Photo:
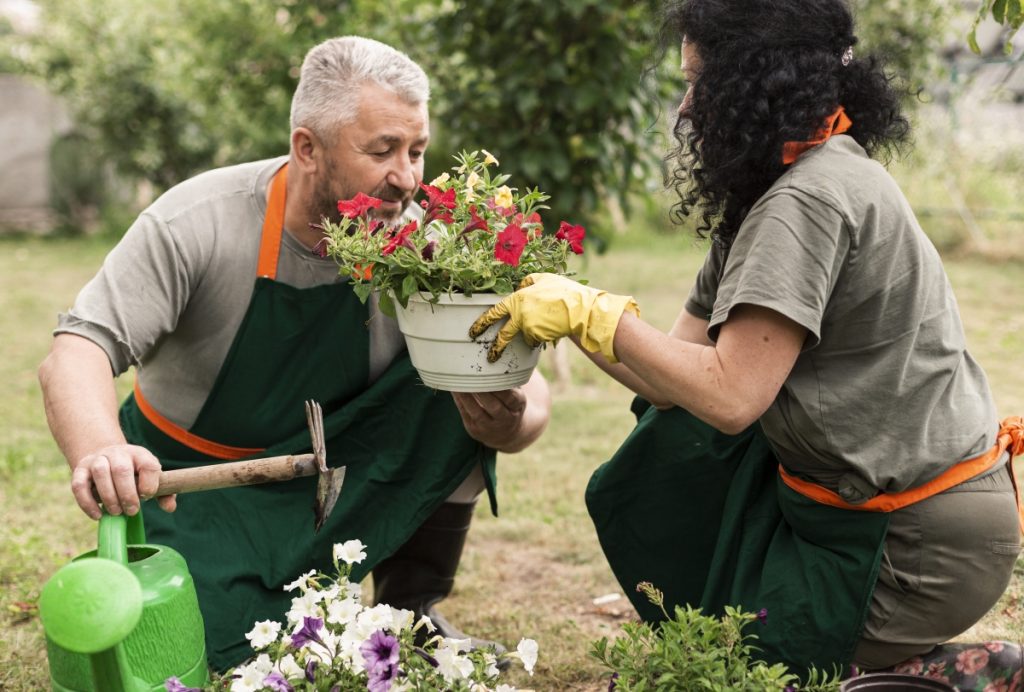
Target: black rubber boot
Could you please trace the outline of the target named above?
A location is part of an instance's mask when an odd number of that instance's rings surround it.
[[[469,636],[457,629],[432,607],[451,593],[474,509],[475,503],[443,503],[396,552],[373,567],[374,599],[375,604],[385,603],[395,608],[412,610],[415,614],[414,623],[424,614],[430,618],[437,630],[431,634],[422,627],[417,633],[417,644],[422,645],[429,637],[438,635],[458,639],[470,639],[473,649],[492,649],[499,655],[507,650],[498,643]]]

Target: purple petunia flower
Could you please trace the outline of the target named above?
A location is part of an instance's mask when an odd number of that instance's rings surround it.
[[[367,685],[368,692],[389,692],[392,681],[397,678],[399,673],[398,666],[394,664],[382,664],[372,671],[368,678]]]
[[[166,692],[202,692],[201,689],[185,686],[177,677],[173,676],[167,679],[164,684]]]
[[[761,608],[757,615],[757,619],[763,624],[767,624],[768,612],[767,608]]]
[[[315,672],[318,665],[318,661],[311,658],[307,663],[305,669],[305,676],[307,680],[311,683],[315,683]]]
[[[620,675],[616,672],[611,675],[609,681],[608,692],[611,692],[617,688],[617,680]]]
[[[262,684],[273,692],[294,692],[294,688],[289,684],[282,674],[278,671],[274,671],[265,677]]]
[[[312,617],[303,617],[303,627],[291,637],[291,646],[295,648],[300,648],[312,641],[323,645],[323,642],[318,633],[323,627],[323,619]]]
[[[363,656],[367,670],[373,677],[379,668],[394,666],[399,661],[399,645],[396,637],[386,634],[382,629],[372,633],[370,637],[359,647]]]

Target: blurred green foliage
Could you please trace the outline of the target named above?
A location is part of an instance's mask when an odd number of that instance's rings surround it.
[[[1009,56],[1013,51],[1012,39],[1024,24],[1024,3],[1020,0],[982,0],[968,36],[969,45],[976,54],[980,55],[981,51],[976,39],[976,31],[981,22],[990,17],[995,21],[1009,29],[1004,46],[1004,52]]]
[[[598,240],[623,221],[619,211],[660,182],[662,159],[682,85],[678,72],[678,50],[660,56],[653,42],[661,0],[392,0],[178,0],[154,3],[143,0],[41,0],[42,30],[20,47],[23,69],[42,77],[67,100],[96,161],[113,167],[124,180],[149,180],[157,192],[207,168],[282,154],[287,150],[290,100],[305,51],[328,37],[349,34],[368,35],[401,48],[424,66],[431,78],[434,145],[428,163],[427,179],[452,165],[450,152],[486,148],[500,158],[503,172],[551,192],[553,209],[545,215],[551,228],[563,219],[585,223]],[[922,84],[944,36],[950,10],[939,0],[855,0],[864,47],[882,51],[911,86]]]

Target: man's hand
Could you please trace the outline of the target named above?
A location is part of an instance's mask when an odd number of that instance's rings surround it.
[[[82,458],[73,467],[71,487],[76,501],[82,510],[94,520],[101,517],[100,501],[108,513],[134,515],[139,511],[141,500],[153,496],[158,490],[161,467],[160,462],[152,453],[143,447],[125,444],[118,444],[103,448]],[[164,511],[174,511],[176,507],[176,496],[165,496],[157,501]]]
[[[521,387],[503,391],[479,393],[452,393],[454,401],[460,413],[465,427],[470,436],[491,448],[500,449],[507,447],[518,438],[527,403],[526,397]]]
[[[534,442],[544,430],[550,417],[551,400],[547,384],[540,372],[535,370],[528,382],[520,387],[503,391],[480,393],[451,393],[469,435],[489,447],[505,453],[519,452]]]

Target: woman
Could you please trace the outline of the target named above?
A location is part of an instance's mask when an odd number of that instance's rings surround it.
[[[851,13],[841,0],[683,0],[673,3],[665,27],[682,43],[683,71],[689,87],[678,113],[677,217],[699,216],[699,230],[715,239],[684,308],[668,335],[643,322],[634,301],[551,275],[536,275],[474,325],[471,335],[508,315],[492,356],[518,331],[532,344],[571,335],[601,368],[654,405],[621,450],[592,480],[587,499],[608,558],[627,591],[644,577],[675,599],[718,609],[729,603],[768,608],[769,618],[758,632],[766,657],[803,665],[855,664],[873,670],[925,655],[931,664],[950,652],[936,645],[964,631],[984,615],[1004,592],[1020,547],[1018,515],[1007,446],[1024,449],[1020,419],[1001,431],[986,376],[967,352],[955,300],[939,258],[891,176],[871,157],[896,151],[910,135],[898,93],[874,57],[858,57]],[[1020,666],[1020,648],[1004,647],[990,665]]]

